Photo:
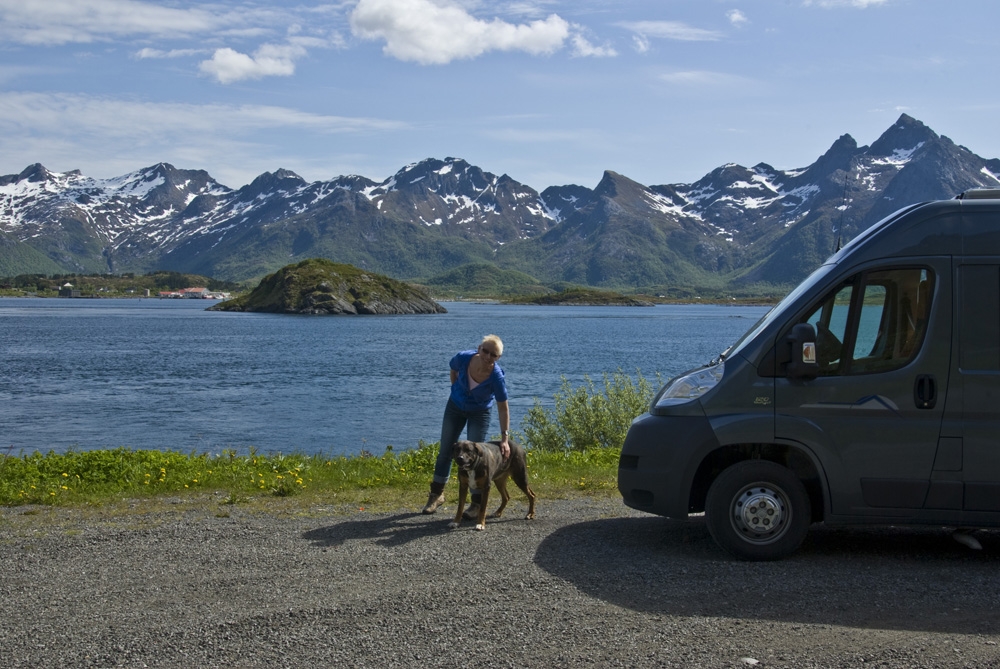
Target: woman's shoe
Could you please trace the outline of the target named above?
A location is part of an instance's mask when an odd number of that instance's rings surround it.
[[[433,514],[441,504],[442,505],[445,501],[444,493],[438,493],[430,492],[427,503],[421,512],[424,514]]]

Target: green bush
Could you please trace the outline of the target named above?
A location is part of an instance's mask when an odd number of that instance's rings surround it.
[[[619,371],[612,375],[603,374],[603,391],[599,390],[587,375],[583,385],[574,389],[563,376],[560,392],[555,393],[555,410],[544,408],[537,399],[522,421],[522,425],[528,447],[544,451],[580,451],[597,448],[620,448],[631,421],[647,410],[655,389],[653,385],[638,372],[636,381]]]

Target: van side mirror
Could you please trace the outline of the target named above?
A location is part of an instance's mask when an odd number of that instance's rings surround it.
[[[816,331],[812,323],[799,323],[794,325],[786,340],[790,347],[790,358],[786,368],[786,378],[805,379],[815,379],[819,373],[819,367],[816,355]]]

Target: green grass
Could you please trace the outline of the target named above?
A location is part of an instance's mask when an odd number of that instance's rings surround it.
[[[422,443],[418,449],[396,452],[390,449],[380,456],[326,457],[321,455],[289,454],[181,453],[172,451],[123,449],[0,456],[0,506],[41,505],[66,506],[99,505],[121,501],[210,493],[222,504],[260,503],[281,498],[296,498],[304,504],[327,503],[350,507],[387,508],[422,505],[429,487],[438,445]],[[528,451],[528,467],[531,487],[548,498],[585,494],[610,494],[615,492],[619,448],[602,448],[583,451],[550,452]]]

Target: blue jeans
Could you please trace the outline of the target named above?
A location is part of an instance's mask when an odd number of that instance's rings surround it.
[[[491,410],[487,409],[472,411],[463,411],[449,399],[444,413],[439,453],[436,462],[433,481],[442,484],[447,483],[451,472],[454,443],[460,439],[462,430],[467,427],[467,436],[470,441],[482,442],[486,440],[491,418]],[[474,482],[470,482],[470,489],[474,489]]]

